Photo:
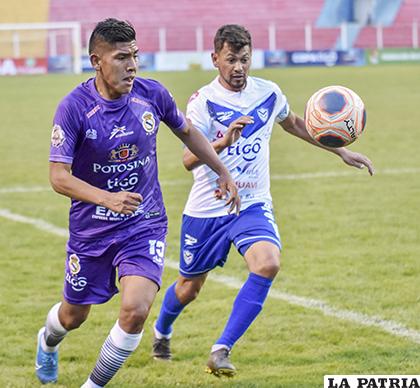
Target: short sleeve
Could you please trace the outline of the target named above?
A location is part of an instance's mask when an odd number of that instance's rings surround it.
[[[161,95],[162,101],[162,108],[163,106],[162,115],[162,121],[167,125],[173,130],[179,130],[183,129],[186,125],[186,120],[184,114],[178,109],[175,101],[173,97],[166,88],[162,87]]]
[[[290,112],[290,107],[289,105],[286,97],[278,86],[279,85],[272,83],[274,84],[274,88],[277,95],[277,99],[276,116],[275,120],[278,124],[279,123],[285,120],[288,116]]]
[[[290,108],[288,102],[287,104],[287,100],[286,102],[283,106],[283,107],[277,115],[275,120],[278,124],[279,123],[285,120],[288,116],[290,112]]]
[[[50,155],[49,160],[52,162],[60,162],[70,164],[72,164],[74,156],[78,135],[80,128],[80,122],[78,119],[78,114],[74,105],[67,97],[59,105],[55,114],[51,136]]]
[[[191,97],[188,103],[187,108],[186,116],[192,122],[193,126],[206,136],[208,139],[210,135],[211,122],[211,118],[208,113],[206,101],[205,97],[198,92],[195,92]]]

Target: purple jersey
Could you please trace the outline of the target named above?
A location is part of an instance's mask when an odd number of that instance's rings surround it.
[[[56,112],[52,135],[49,161],[71,164],[73,175],[90,184],[107,191],[116,192],[123,190],[140,193],[144,199],[135,213],[129,216],[114,212],[102,206],[72,200],[70,212],[70,236],[79,239],[104,237],[114,232],[124,230],[127,235],[133,235],[142,230],[166,225],[167,219],[158,178],[156,150],[156,137],[161,120],[174,130],[181,130],[186,124],[184,116],[177,108],[174,100],[168,91],[158,82],[148,79],[136,78],[131,92],[115,100],[105,100],[97,93],[93,77],[77,87],[61,101]]]

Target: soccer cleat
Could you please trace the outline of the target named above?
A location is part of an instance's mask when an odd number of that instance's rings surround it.
[[[58,374],[58,351],[52,352],[46,352],[42,349],[41,344],[41,339],[45,331],[45,326],[38,331],[37,349],[36,360],[35,364],[36,370],[36,374],[38,378],[42,384],[53,383],[57,382]]]
[[[229,377],[233,377],[236,373],[236,369],[230,361],[229,357],[230,353],[229,349],[225,348],[220,349],[215,351],[210,354],[207,364],[206,372],[214,375],[218,377],[224,376]]]
[[[170,348],[170,339],[163,338],[161,339],[154,337],[153,346],[153,358],[156,360],[170,361],[172,357],[171,351]]]

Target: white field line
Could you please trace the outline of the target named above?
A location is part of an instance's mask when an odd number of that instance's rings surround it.
[[[281,300],[290,304],[319,311],[325,315],[362,325],[377,328],[392,335],[405,338],[415,343],[420,344],[420,332],[413,329],[408,328],[397,322],[383,319],[377,316],[372,316],[349,310],[343,310],[332,307],[320,300],[306,298],[272,289],[269,294],[270,298]],[[7,209],[0,208],[0,217],[17,222],[29,224],[40,230],[62,237],[68,237],[68,230],[51,224],[41,219],[27,217],[19,214],[13,213]],[[210,273],[209,279],[230,288],[236,289],[240,289],[244,283],[238,278]],[[167,259],[164,264],[173,269],[178,269],[178,265],[175,261]]]
[[[297,180],[317,179],[326,178],[344,177],[351,176],[360,176],[363,172],[360,171],[354,170],[336,172],[332,171],[309,173],[287,174],[282,175],[276,174],[271,175],[271,181]],[[0,188],[0,194],[21,193],[52,191],[51,186],[16,186],[14,187],[8,187]],[[420,168],[398,168],[396,169],[384,169],[376,171],[375,175],[388,175],[411,174],[416,174],[420,173]],[[174,186],[188,184],[192,184],[191,179],[180,179],[176,180],[161,180],[160,182],[162,186]]]

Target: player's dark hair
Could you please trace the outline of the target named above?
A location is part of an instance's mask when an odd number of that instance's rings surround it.
[[[223,48],[225,41],[230,48],[237,52],[247,45],[252,49],[251,35],[248,30],[244,27],[240,25],[234,24],[222,25],[219,29],[218,29],[214,38],[214,48],[215,52],[220,52]]]
[[[130,42],[136,39],[136,34],[133,26],[127,21],[118,20],[113,18],[108,18],[98,23],[95,27],[90,37],[89,42],[89,55],[93,52],[96,44],[100,41],[106,42],[110,44],[114,44],[120,42]]]

